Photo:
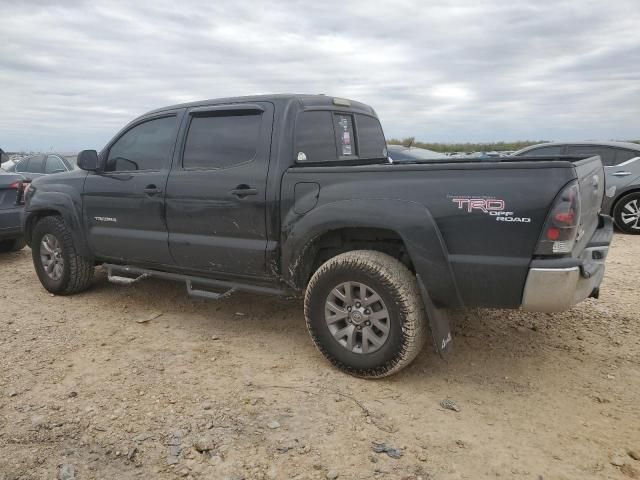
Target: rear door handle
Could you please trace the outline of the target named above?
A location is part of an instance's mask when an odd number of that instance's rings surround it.
[[[229,192],[230,194],[238,197],[239,198],[243,198],[250,195],[256,195],[258,194],[258,190],[247,185],[239,185],[234,189],[233,189]]]
[[[622,177],[626,176],[631,175],[631,172],[627,171],[619,171],[612,174],[613,176]]]
[[[158,194],[162,192],[162,190],[158,188],[154,185],[148,185],[147,187],[143,189],[143,192],[148,195],[154,195]]]

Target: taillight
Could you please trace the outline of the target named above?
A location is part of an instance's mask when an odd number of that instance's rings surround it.
[[[579,185],[576,180],[567,185],[556,198],[549,214],[546,220],[541,237],[536,248],[535,254],[540,255],[549,255],[570,253],[574,247],[578,232],[580,220],[581,206]]]
[[[25,195],[30,183],[21,179],[20,181],[13,182],[10,186],[11,189],[17,190],[16,203],[18,205],[24,202]]]

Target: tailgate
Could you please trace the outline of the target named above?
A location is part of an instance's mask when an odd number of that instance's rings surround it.
[[[576,173],[580,188],[581,210],[580,223],[578,231],[578,240],[574,248],[573,255],[576,256],[580,254],[587,244],[598,227],[599,221],[599,214],[601,209],[605,186],[605,178],[603,165],[599,156],[593,156],[588,158],[574,162]]]

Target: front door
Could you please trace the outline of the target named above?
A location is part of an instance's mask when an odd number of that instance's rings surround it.
[[[164,215],[164,202],[165,188],[178,129],[178,116],[174,113],[160,117],[150,118],[137,123],[120,135],[102,156],[106,157],[103,171],[89,174],[86,178],[83,197],[83,209],[89,244],[97,257],[105,259],[116,259],[126,262],[172,264],[168,246],[168,235]]]
[[[269,162],[273,119],[273,104],[265,102],[194,108],[188,112],[181,148],[182,154],[177,156],[167,184],[166,203],[170,250],[177,264],[187,269],[238,275],[261,276],[266,273],[265,254],[267,243],[266,220],[266,187]]]

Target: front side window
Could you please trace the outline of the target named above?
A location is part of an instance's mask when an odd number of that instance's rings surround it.
[[[107,171],[122,171],[159,170],[164,166],[172,151],[176,134],[176,116],[170,116],[147,121],[133,127],[118,139],[110,148],[105,169]]]
[[[591,156],[596,155],[600,155],[602,163],[606,166],[610,166],[615,164],[615,149],[611,148],[594,145],[577,145],[569,147],[568,152],[570,155]]]
[[[55,173],[66,172],[67,169],[63,161],[58,157],[54,155],[49,155],[47,158],[45,168],[45,173],[50,174]]]
[[[224,112],[208,116],[194,116],[191,120],[185,144],[183,156],[183,169],[215,169],[226,168],[253,160],[256,154],[260,135],[262,116],[260,112],[249,111],[244,113],[234,112]]]

